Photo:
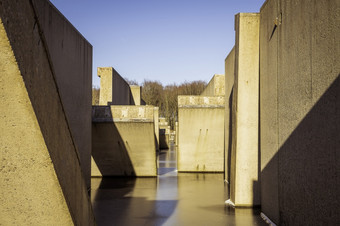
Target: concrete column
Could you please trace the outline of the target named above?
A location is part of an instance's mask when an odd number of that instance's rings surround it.
[[[137,85],[130,85],[130,88],[132,95],[134,103],[134,105],[141,105],[141,87]]]
[[[225,60],[225,180],[229,182],[230,182],[230,174],[231,152],[231,146],[232,140],[231,142],[232,130],[232,122],[231,118],[232,108],[232,97],[233,93],[234,77],[235,54],[235,48],[233,48],[230,52]]]
[[[154,107],[154,118],[155,132],[156,146],[156,150],[159,150],[159,107]]]
[[[97,70],[97,74],[99,78],[100,76],[100,92],[99,105],[107,105],[112,102],[113,91],[112,90],[112,80],[113,78],[112,67],[98,67]]]
[[[235,20],[236,39],[235,50],[235,77],[232,112],[233,116],[233,126],[232,130],[233,134],[231,159],[230,200],[235,206],[252,206],[260,204],[259,163],[258,136],[259,78],[259,24],[260,14],[254,13],[241,13],[236,15]]]

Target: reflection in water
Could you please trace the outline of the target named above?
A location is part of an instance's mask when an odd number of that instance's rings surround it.
[[[175,148],[172,145],[170,150],[160,151],[158,158],[158,178],[92,178],[92,202],[98,226],[105,225],[266,225],[259,215],[259,210],[247,209],[236,209],[226,206],[223,201],[227,200],[223,174],[201,173],[177,173],[176,154]]]

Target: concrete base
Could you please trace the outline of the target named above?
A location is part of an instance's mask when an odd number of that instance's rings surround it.
[[[98,167],[93,167],[92,176],[157,176],[155,140],[154,125],[154,106],[104,106],[106,107],[93,106],[93,113],[92,141],[93,145],[92,154],[94,162],[91,164]]]

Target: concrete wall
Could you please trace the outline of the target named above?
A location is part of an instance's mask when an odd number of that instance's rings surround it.
[[[232,119],[233,123],[232,130],[233,135],[232,142],[230,186],[230,198],[235,206],[252,206],[260,204],[259,163],[258,136],[259,78],[259,27],[260,15],[255,13],[240,13],[235,16],[235,28],[236,32],[235,45],[235,76],[233,92]]]
[[[225,138],[225,180],[229,182],[230,182],[230,172],[231,158],[232,130],[232,106],[234,78],[235,53],[235,48],[233,48],[230,52],[225,60],[225,132],[224,130]]]
[[[160,142],[159,137],[159,107],[154,107],[154,121],[155,131],[155,135],[156,141],[155,139],[156,145],[156,150],[159,150],[159,140]]]
[[[82,169],[88,190],[90,189],[90,176],[91,136],[91,104],[92,74],[92,47],[87,41],[67,20],[54,6],[45,1],[36,1],[36,10],[39,18],[42,31],[44,35],[49,52],[49,55],[52,62],[59,91],[73,138],[79,154]]]
[[[170,146],[170,125],[169,127],[168,123],[164,117],[159,117],[159,148],[162,149],[168,149]]]
[[[114,68],[110,67],[100,67],[97,69],[97,73],[100,78],[100,96],[99,105],[135,105],[129,84],[124,80]]]
[[[338,208],[340,160],[339,156],[340,144],[340,119],[339,115],[340,107],[340,67],[339,14],[340,2],[335,0],[323,1],[297,1],[270,0],[265,3],[261,10],[261,36],[260,40],[261,72],[261,106],[260,110],[261,126],[261,159],[262,211],[275,223],[285,225],[336,225],[340,220]]]
[[[130,88],[133,99],[134,105],[141,105],[141,98],[142,96],[141,92],[142,92],[141,86],[134,85],[130,85]]]
[[[92,147],[92,155],[98,169],[94,168],[92,176],[157,176],[154,122],[154,106],[93,106]]]
[[[179,136],[178,161],[178,171],[199,172],[224,172],[224,96],[216,97],[186,96],[179,96],[178,101]]]
[[[225,94],[225,76],[223,75],[215,74],[210,81],[207,86],[201,94],[201,96],[224,96]]]
[[[39,16],[38,12],[54,10],[47,2],[41,0],[25,1],[20,2],[3,0],[0,6],[0,59],[0,102],[1,106],[0,111],[1,128],[0,145],[1,155],[0,164],[2,168],[0,172],[0,215],[1,223],[11,225],[95,225],[94,219],[77,150],[77,145],[73,136],[61,93],[61,89],[58,83],[53,59],[49,50],[48,42],[43,34],[48,31],[43,29],[43,16]],[[54,18],[58,13],[51,12],[50,22],[55,25]]]

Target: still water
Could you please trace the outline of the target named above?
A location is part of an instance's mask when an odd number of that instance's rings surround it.
[[[177,173],[176,168],[176,148],[172,145],[170,150],[161,150],[158,156],[158,178],[92,178],[92,184],[91,199],[97,223],[100,226],[112,225],[133,226],[149,226],[173,225],[188,226],[192,225],[196,226],[205,225],[209,226],[228,225],[267,225],[260,217],[260,211],[257,209],[236,209],[229,207],[224,204],[228,193],[227,186],[224,182],[224,174],[200,173]]]

